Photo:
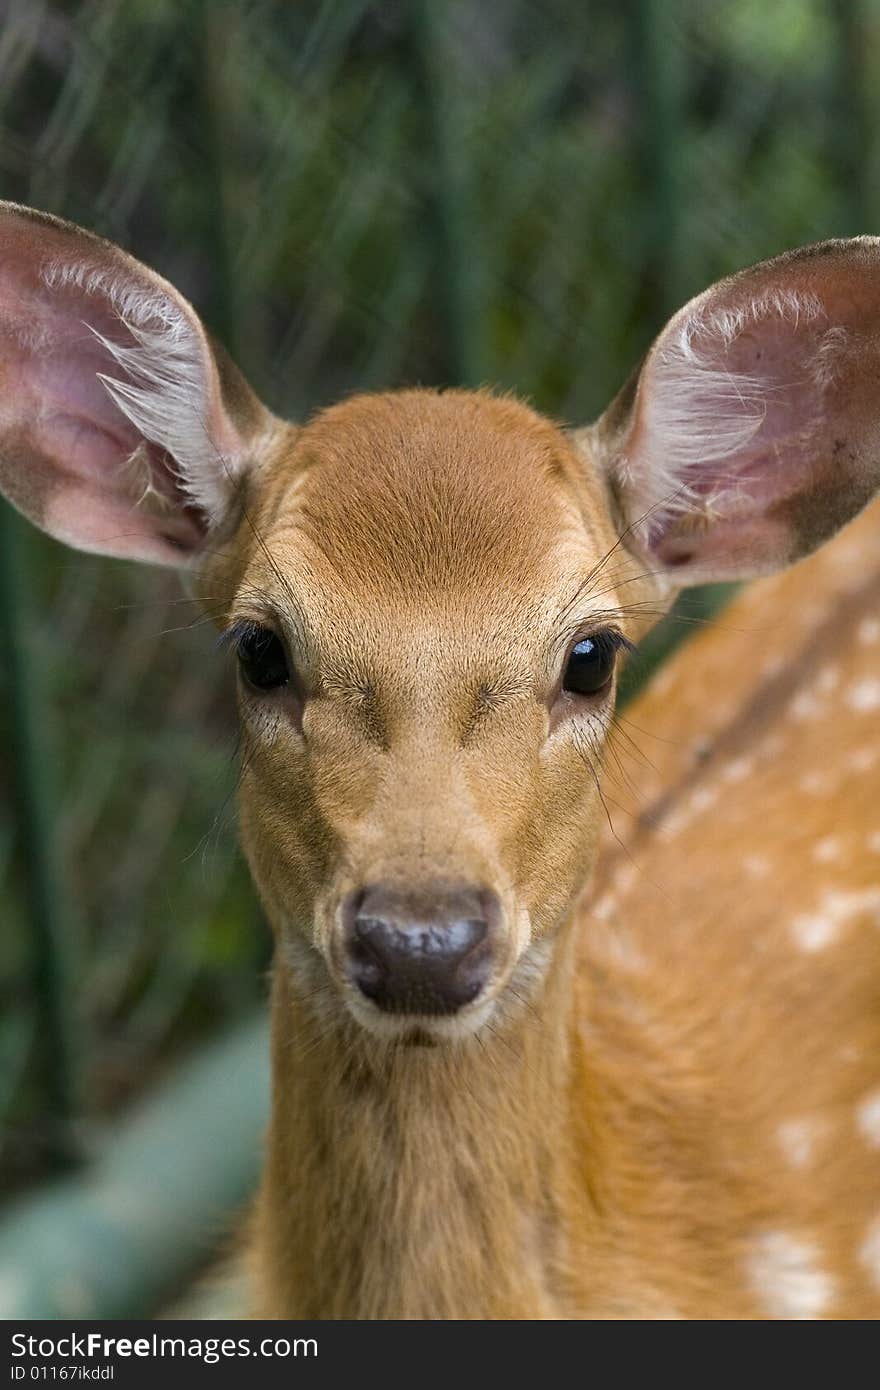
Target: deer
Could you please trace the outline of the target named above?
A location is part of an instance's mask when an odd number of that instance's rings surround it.
[[[880,238],[835,240],[785,254],[722,279],[672,316],[620,393],[595,423],[573,429],[492,390],[408,388],[352,397],[294,424],[264,406],[180,292],[117,246],[40,211],[0,204],[0,489],[47,534],[82,550],[179,568],[234,656],[244,753],[239,788],[240,838],[275,941],[270,1000],[272,1100],[263,1171],[247,1235],[251,1316],[276,1319],[553,1319],[869,1317],[880,1313],[880,1037],[877,896],[874,666],[851,676],[837,646],[875,658],[880,468]],[[616,716],[617,679],[629,652],[688,585],[754,578],[759,582],[663,672],[641,703]],[[642,808],[602,850],[606,792],[616,781],[622,733],[654,716],[663,755],[637,771]],[[833,768],[810,752],[815,710],[828,725]]]

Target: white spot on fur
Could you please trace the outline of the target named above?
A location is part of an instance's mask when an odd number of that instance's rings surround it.
[[[876,1288],[880,1289],[880,1217],[876,1217],[869,1225],[864,1239],[859,1250],[859,1258],[862,1264]]]
[[[804,721],[816,719],[825,712],[826,704],[823,698],[831,693],[838,686],[840,679],[839,667],[829,666],[822,670],[810,688],[800,691],[791,701],[789,707],[790,714],[795,720]]]
[[[858,713],[868,713],[880,709],[880,679],[874,678],[865,678],[852,686],[847,693],[846,702],[849,707]]]
[[[771,869],[770,861],[765,856],[753,854],[744,857],[742,863],[745,872],[751,879],[762,880],[769,876]]]
[[[812,690],[802,690],[791,700],[789,707],[789,712],[794,719],[800,721],[811,720],[819,717],[823,712],[824,704],[816,692]]]
[[[792,921],[791,932],[800,948],[806,952],[814,952],[827,948],[836,938],[839,931],[839,925],[830,915],[812,914],[801,914]]]
[[[780,673],[785,664],[785,658],[781,655],[777,653],[769,658],[764,664],[761,669],[761,676],[766,679],[771,679]]]
[[[606,893],[591,907],[590,914],[600,921],[608,921],[614,914],[616,904],[615,899],[611,893]]]
[[[695,790],[690,797],[690,813],[697,815],[707,810],[717,802],[719,793],[717,789],[712,787],[702,787]]]
[[[767,1313],[773,1318],[802,1320],[819,1318],[831,1304],[835,1285],[830,1275],[820,1267],[818,1251],[814,1243],[782,1232],[772,1231],[763,1234],[755,1240],[747,1256],[746,1269],[748,1281]]]
[[[808,795],[821,797],[829,794],[834,785],[834,777],[830,772],[817,770],[813,770],[799,778],[798,787]]]
[[[872,770],[878,762],[878,750],[867,746],[854,751],[847,759],[848,768],[858,774],[863,774]]]
[[[777,1129],[777,1138],[784,1155],[795,1168],[805,1168],[812,1158],[819,1132],[819,1127],[816,1121],[808,1118],[802,1118],[785,1122]]]
[[[750,776],[755,768],[755,758],[733,758],[722,767],[722,781],[732,781],[736,783]]]
[[[721,776],[723,780],[734,783],[742,781],[749,777],[754,769],[754,760],[749,757],[740,757],[727,763],[721,771]]]
[[[832,862],[840,857],[842,850],[840,838],[833,836],[829,836],[817,842],[813,848],[813,858],[820,863],[827,863]]]
[[[633,886],[639,874],[638,865],[631,861],[621,866],[615,874],[613,884],[615,894],[619,896],[625,896]]]
[[[858,1106],[856,1114],[857,1125],[864,1138],[872,1147],[880,1149],[880,1087],[870,1093]]]
[[[840,669],[836,666],[827,666],[820,674],[816,682],[816,689],[823,694],[827,694],[833,691],[839,683],[840,679]]]
[[[880,638],[880,620],[870,617],[863,619],[858,626],[857,631],[857,640],[864,645],[871,645],[877,643]]]
[[[663,840],[671,839],[678,835],[690,824],[693,817],[691,809],[688,805],[680,805],[662,820],[658,828],[658,835]]]
[[[824,896],[816,912],[797,916],[792,922],[791,930],[796,942],[804,951],[813,952],[824,949],[836,940],[842,927],[852,918],[863,913],[874,912],[880,913],[880,886],[859,890],[829,890]]]

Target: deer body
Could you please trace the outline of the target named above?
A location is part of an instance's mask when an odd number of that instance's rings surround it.
[[[272,1316],[511,1318],[877,1317],[880,1305],[880,731],[868,694],[880,687],[880,511],[875,505],[840,538],[792,572],[756,583],[670,662],[627,715],[649,760],[628,768],[641,813],[627,820],[618,808],[595,879],[561,931],[548,973],[514,1024],[463,1056],[422,1048],[377,1057],[353,1031],[342,1048],[300,1007],[284,966],[276,972],[274,1017],[283,1020],[272,1058],[277,1097],[254,1236],[261,1310]],[[610,794],[627,798],[615,777]]]
[[[416,1318],[867,1316],[878,1309],[878,1229],[869,1213],[880,1192],[865,1150],[875,1144],[876,941],[855,925],[873,912],[871,747],[841,753],[861,791],[845,790],[859,857],[817,904],[802,867],[778,895],[761,886],[754,835],[770,844],[771,808],[783,865],[809,842],[811,874],[831,861],[832,780],[812,830],[789,827],[795,754],[785,758],[784,721],[815,731],[837,689],[854,715],[874,709],[876,678],[826,666],[794,624],[731,655],[729,636],[696,642],[662,678],[676,700],[649,694],[642,708],[673,740],[667,766],[641,779],[649,808],[589,887],[602,821],[601,781],[615,738],[615,671],[623,655],[687,583],[768,573],[812,552],[866,506],[880,486],[880,241],[831,242],[741,272],[688,304],[662,332],[637,375],[595,426],[571,434],[515,401],[486,393],[407,391],[349,400],[297,427],[265,411],[174,288],[109,244],[40,213],[0,204],[0,485],[20,509],[55,536],[88,549],[186,567],[238,658],[243,747],[241,826],[246,855],[277,941],[272,997],[273,1112],[251,1243],[255,1313],[265,1316]],[[740,602],[747,617],[797,597],[806,574],[854,620],[825,619],[828,641],[871,647],[873,589],[850,595],[851,566],[831,557],[875,524],[870,511],[822,555]],[[740,799],[758,757],[766,825]],[[800,639],[791,673],[764,669]],[[854,1112],[862,1131],[855,1157],[842,1136]]]
[[[645,758],[628,764],[638,798],[616,789],[633,813],[612,812],[618,839],[608,834],[582,927],[589,972],[609,986],[593,993],[594,1031],[606,1038],[630,1014],[629,1033],[645,1038],[672,1073],[684,1062],[675,1113],[684,1126],[690,1095],[700,1106],[682,1132],[685,1153],[698,1153],[687,1208],[708,1217],[724,1192],[731,1201],[721,1225],[727,1256],[715,1290],[736,1281],[750,1316],[875,1318],[880,1310],[880,691],[880,509],[875,503],[833,543],[794,569],[752,585],[666,666],[626,715]],[[701,1182],[708,1170],[716,1173],[715,1190]]]

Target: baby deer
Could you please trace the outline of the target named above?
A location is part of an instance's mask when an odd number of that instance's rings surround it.
[[[238,656],[245,757],[240,818],[248,861],[277,939],[273,987],[273,1114],[251,1241],[254,1312],[267,1317],[470,1318],[863,1315],[880,1312],[879,1232],[864,1236],[869,1165],[847,1159],[845,1136],[798,1198],[773,1164],[756,1114],[796,1124],[801,1093],[820,1103],[817,1051],[876,1042],[879,975],[866,943],[820,991],[804,972],[832,958],[785,936],[798,874],[762,883],[742,866],[741,896],[716,896],[709,815],[687,859],[669,836],[661,849],[663,873],[702,874],[699,908],[671,924],[661,889],[639,911],[663,975],[597,956],[616,906],[586,891],[603,817],[601,787],[620,659],[683,585],[771,572],[809,553],[864,507],[880,486],[880,239],[831,242],[760,265],[717,284],[673,317],[628,385],[594,426],[571,434],[513,400],[479,392],[413,390],[352,399],[297,427],[269,414],[172,286],[110,244],[48,215],[0,204],[0,485],[15,505],[52,535],[84,549],[191,569]],[[709,678],[688,674],[684,693],[695,716],[747,688],[749,671],[709,662]],[[782,743],[779,800],[749,810],[769,847],[778,817],[796,818],[806,797]],[[727,764],[701,789],[719,812],[742,783]],[[802,587],[786,610],[757,615],[778,636],[802,617]],[[824,697],[807,662],[790,672],[791,696]],[[841,1106],[856,1096],[838,1068],[822,1084]],[[820,1233],[830,1233],[838,1276],[819,1261]],[[806,999],[813,1011],[809,1047],[795,1048]],[[742,758],[770,753],[743,740]]]

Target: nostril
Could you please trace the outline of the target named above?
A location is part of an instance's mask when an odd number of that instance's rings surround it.
[[[348,944],[348,955],[353,974],[359,986],[367,992],[367,987],[379,983],[385,967],[380,946],[380,931],[377,919],[367,919],[355,918],[354,929],[350,934]]]

